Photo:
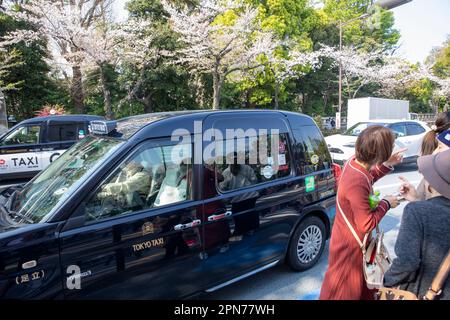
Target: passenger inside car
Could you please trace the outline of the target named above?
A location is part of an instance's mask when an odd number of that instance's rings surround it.
[[[190,174],[190,167],[188,163],[188,159],[183,159],[180,164],[172,164],[168,167],[166,171],[165,176],[160,189],[155,201],[154,206],[160,206],[172,203],[183,201],[187,199],[187,194],[188,178]]]
[[[232,190],[256,184],[258,182],[254,171],[251,166],[244,164],[238,164],[238,157],[237,153],[234,153],[231,158],[233,161],[222,173],[224,180],[219,184],[221,189],[225,191]]]

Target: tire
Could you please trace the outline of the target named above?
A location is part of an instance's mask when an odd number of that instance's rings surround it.
[[[326,233],[325,226],[321,219],[315,216],[308,216],[298,225],[291,239],[286,260],[289,266],[296,271],[304,271],[314,266],[322,255],[326,240]],[[300,239],[303,244],[300,248]]]

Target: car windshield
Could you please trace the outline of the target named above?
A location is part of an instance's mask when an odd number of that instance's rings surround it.
[[[353,136],[357,136],[365,129],[370,126],[377,125],[384,126],[388,125],[386,123],[366,122],[361,122],[354,125],[344,132],[344,135]]]
[[[73,146],[64,153],[47,168],[25,186],[22,190],[18,191],[13,195],[9,206],[11,213],[15,213],[25,221],[37,223],[52,213],[54,209],[72,194],[80,185],[89,176],[116,150],[124,143],[124,141],[108,137],[101,137],[89,136]]]

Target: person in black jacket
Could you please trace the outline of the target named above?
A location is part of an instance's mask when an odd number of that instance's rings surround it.
[[[384,287],[395,287],[412,292],[422,298],[430,286],[441,264],[450,248],[450,149],[437,154],[419,157],[418,161],[419,171],[423,174],[425,181],[425,186],[432,197],[425,201],[410,202],[405,208],[397,240],[395,246],[395,252],[397,256],[384,278]],[[442,289],[442,293],[438,299],[450,300],[450,283],[448,279]]]

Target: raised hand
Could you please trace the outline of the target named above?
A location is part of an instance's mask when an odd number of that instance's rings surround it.
[[[393,153],[389,159],[385,162],[385,165],[392,166],[394,166],[400,164],[403,160],[403,153],[407,151],[409,149],[407,148],[403,148]]]
[[[406,200],[411,201],[417,201],[419,197],[415,188],[405,177],[401,176],[399,178],[402,182],[398,190],[400,193]]]

